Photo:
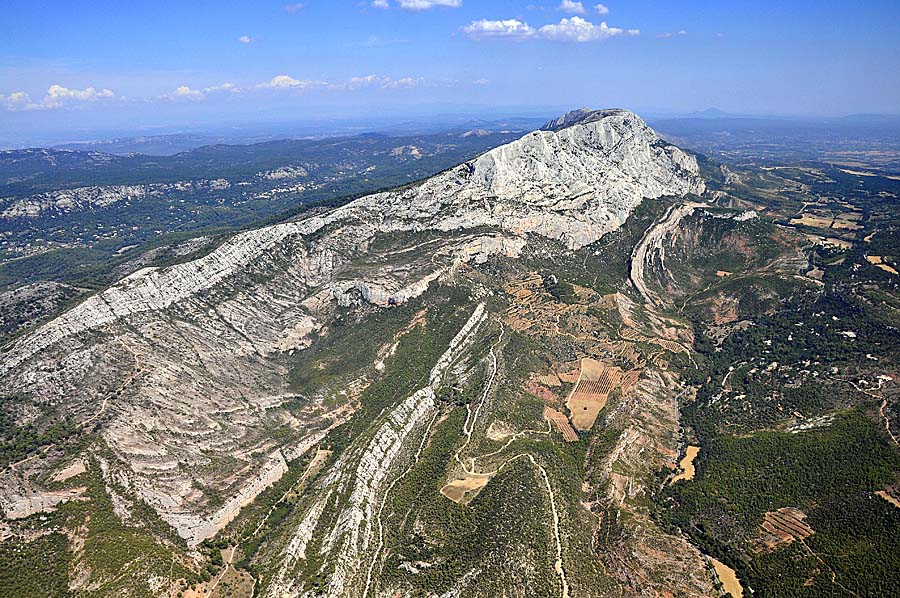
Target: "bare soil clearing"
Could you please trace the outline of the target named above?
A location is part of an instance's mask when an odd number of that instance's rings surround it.
[[[800,225],[815,228],[830,228],[834,219],[831,216],[817,215],[805,213],[800,216],[802,217],[795,218],[790,221],[790,224],[795,225]]]
[[[87,470],[84,460],[78,459],[73,463],[59,471],[52,477],[55,482],[63,482],[67,480],[83,473]]]
[[[492,476],[486,475],[467,475],[464,478],[451,481],[440,490],[441,494],[453,501],[459,504],[467,504],[490,480]]]
[[[885,262],[883,256],[873,255],[867,255],[866,260],[871,264],[883,270],[892,274],[896,275],[900,274],[895,268]]]
[[[743,598],[743,590],[738,579],[735,571],[731,568],[717,560],[710,557],[712,563],[716,573],[725,591],[729,593],[735,598]]]
[[[877,491],[875,494],[888,502],[894,506],[900,509],[900,500],[899,500],[888,494],[884,491]]]
[[[683,471],[674,477],[671,482],[671,485],[681,480],[692,480],[695,475],[695,469],[693,462],[699,453],[701,447],[695,446],[688,446],[686,450],[686,456],[680,461],[680,466]]]

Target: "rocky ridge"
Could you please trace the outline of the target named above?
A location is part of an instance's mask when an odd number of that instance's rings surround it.
[[[0,198],[0,218],[8,220],[18,218],[35,218],[47,213],[62,213],[106,207],[122,201],[139,201],[151,198],[159,198],[170,192],[214,192],[230,188],[230,182],[224,179],[205,180],[135,185],[122,185],[90,186],[59,190],[39,194],[20,199],[12,198]]]
[[[362,198],[328,213],[240,233],[203,258],[168,267],[141,270],[5,347],[0,362],[0,391],[24,393],[36,403],[60,406],[84,422],[102,422],[103,439],[132,471],[136,492],[193,543],[211,535],[245,503],[280,475],[279,445],[266,435],[266,425],[289,395],[283,366],[269,356],[306,348],[328,320],[335,305],[402,302],[423,293],[432,282],[452,274],[462,262],[482,262],[492,255],[518,256],[532,233],[559,241],[574,249],[587,245],[620,226],[642,199],[703,193],[704,187],[694,158],[660,140],[636,115],[619,109],[566,117],[551,130],[539,130],[416,185]],[[293,442],[306,446],[316,429],[334,424],[340,416],[324,413],[321,402],[311,402]],[[378,240],[429,231],[440,236],[424,257],[414,245],[386,252],[373,250]],[[205,479],[200,467],[210,463],[210,454],[235,459],[231,475]],[[230,497],[223,507],[211,508],[197,484],[220,484]],[[3,487],[14,495],[21,473],[14,469],[3,473]],[[251,475],[270,462],[272,475]]]

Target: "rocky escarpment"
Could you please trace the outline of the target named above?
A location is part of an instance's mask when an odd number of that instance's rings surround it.
[[[38,194],[19,199],[11,198],[0,198],[0,219],[33,218],[49,212],[57,212],[61,213],[106,207],[122,201],[136,201],[164,197],[167,193],[178,192],[208,192],[228,189],[231,185],[226,179],[217,179],[154,184],[91,186],[60,190]]]
[[[703,192],[704,188],[695,159],[674,146],[665,145],[641,119],[627,110],[592,112],[559,131],[536,131],[512,143],[487,152],[480,157],[408,189],[366,196],[326,215],[260,229],[238,235],[205,258],[160,270],[146,268],[44,327],[0,362],[1,374],[36,352],[64,337],[132,313],[161,309],[217,284],[290,237],[304,237],[339,225],[361,245],[380,232],[469,229],[490,226],[516,234],[534,233],[565,242],[574,248],[583,247],[618,227],[643,199]],[[304,256],[318,270],[335,256],[324,250],[316,255]]]
[[[321,550],[336,567],[326,590],[326,596],[361,596],[367,568],[362,558],[379,549],[381,508],[391,472],[395,473],[403,452],[427,418],[435,412],[435,391],[441,386],[448,371],[474,341],[486,318],[485,305],[479,304],[431,370],[428,383],[401,402],[388,413],[370,441],[346,454],[318,487],[319,499],[310,506],[302,522],[283,551],[275,580],[266,595],[270,597],[296,595],[295,580],[288,574],[298,561],[306,558],[306,551],[328,502],[341,487],[350,487],[349,497],[323,541]]]
[[[413,298],[466,262],[482,262],[492,255],[517,256],[533,233],[579,248],[617,228],[643,199],[703,192],[695,159],[663,142],[633,113],[617,110],[571,116],[553,130],[536,131],[417,185],[364,197],[331,212],[238,234],[202,258],[168,267],[143,269],[8,345],[0,357],[0,393],[27,397],[30,406],[55,407],[83,425],[100,425],[103,439],[130,470],[135,491],[192,542],[206,536],[274,478],[259,472],[281,470],[276,455],[289,443],[302,443],[340,419],[318,396],[289,416],[281,405],[295,398],[287,384],[287,369],[279,354],[305,349],[326,329],[337,305],[348,306],[364,302],[386,305]],[[269,429],[287,419],[295,432],[288,440],[273,440]],[[209,487],[226,498],[226,506],[211,504],[202,489]],[[5,472],[2,486],[14,490],[18,472]]]

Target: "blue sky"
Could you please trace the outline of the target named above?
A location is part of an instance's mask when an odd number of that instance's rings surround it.
[[[143,127],[295,117],[381,115],[453,110],[509,112],[586,106],[622,106],[645,112],[688,112],[713,106],[737,113],[814,115],[900,112],[900,1],[829,2],[608,0],[604,2],[563,0],[305,0],[301,2],[155,1],[75,1],[4,0],[0,6],[0,127],[15,135],[41,129]]]

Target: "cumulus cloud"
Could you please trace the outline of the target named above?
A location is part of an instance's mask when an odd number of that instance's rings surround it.
[[[539,39],[551,41],[570,42],[581,42],[602,41],[614,37],[639,35],[640,31],[636,29],[623,29],[615,27],[609,27],[604,21],[597,25],[580,17],[563,18],[558,24],[548,24],[536,29],[526,23],[515,19],[505,20],[485,20],[475,21],[462,29],[463,33],[472,40],[497,39],[505,39],[520,40]]]
[[[655,37],[664,39],[669,38],[688,35],[687,34],[686,30],[681,30],[673,32],[662,32]]]
[[[608,7],[603,4],[597,4],[593,7],[597,14],[601,15],[605,15],[609,14],[610,11],[609,11]]]
[[[207,87],[200,89],[195,89],[185,85],[181,85],[171,92],[158,97],[165,101],[176,101],[180,100],[195,101],[205,100],[210,94],[225,93],[239,93],[241,90],[232,83],[226,82],[221,84]]]
[[[175,99],[198,100],[204,99],[205,95],[201,91],[193,89],[185,85],[181,85],[172,92],[164,96],[165,99]]]
[[[293,14],[304,8],[304,3],[300,2],[295,3],[284,5],[284,10],[288,13]]]
[[[386,89],[399,89],[416,87],[424,83],[424,78],[405,77],[397,79],[387,76],[368,75],[360,77],[354,77],[344,84],[339,83],[331,85],[335,89],[356,89],[368,87],[376,87]]]
[[[270,81],[257,85],[258,88],[277,89],[305,89],[317,86],[319,83],[315,81],[307,80],[300,80],[283,74],[273,77]]]
[[[416,11],[426,10],[436,7],[447,7],[456,8],[462,6],[462,0],[396,0],[399,7],[405,10]]]
[[[472,40],[495,39],[527,39],[532,37],[536,34],[536,30],[526,23],[516,19],[498,20],[491,20],[483,19],[478,21],[474,21],[468,25],[462,28],[463,33]]]
[[[81,90],[68,88],[56,84],[50,86],[45,96],[38,102],[33,102],[27,92],[19,91],[6,95],[0,94],[0,102],[9,111],[27,110],[37,110],[61,108],[101,100],[108,100],[117,97],[110,89],[97,89],[91,86]]]
[[[371,3],[371,7],[379,9],[389,9],[390,7],[388,0],[373,0]]]
[[[26,110],[32,103],[27,93],[20,91],[6,95],[0,94],[0,104],[2,104],[6,110],[13,111]]]
[[[620,28],[606,26],[606,22],[601,22],[599,26],[579,17],[563,18],[559,24],[549,24],[542,27],[538,30],[538,34],[541,38],[549,40],[571,42],[581,42],[600,41],[614,37],[638,35],[640,30],[634,29],[625,30]]]
[[[256,39],[252,37],[247,35],[243,35],[238,38],[238,41],[243,44],[249,44],[253,43],[257,40]]]
[[[585,9],[582,2],[578,1],[568,0],[562,0],[558,10],[572,14],[585,14]]]
[[[41,104],[49,108],[60,107],[71,101],[80,102],[114,98],[115,94],[110,89],[101,89],[99,91],[92,87],[88,87],[83,90],[71,89],[58,85],[52,85],[48,90],[47,94],[43,99]]]

